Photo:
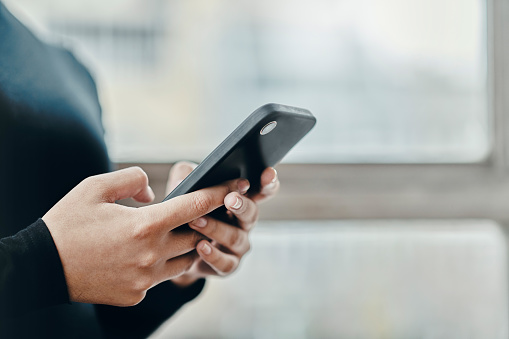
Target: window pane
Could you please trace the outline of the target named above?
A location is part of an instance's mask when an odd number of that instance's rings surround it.
[[[336,221],[262,222],[252,233],[253,248],[233,277],[218,280],[210,279],[202,296],[184,309],[153,337],[158,338],[395,338],[477,339],[508,337],[507,252],[504,235],[495,223],[488,221],[400,221],[340,222]]]
[[[318,118],[316,129],[293,151],[288,160],[310,162],[470,162],[482,160],[490,151],[490,130],[487,99],[487,29],[485,2],[480,0],[274,0],[240,1],[231,0],[111,1],[17,0],[14,5],[28,13],[43,27],[73,39],[78,52],[95,73],[99,82],[104,106],[108,145],[113,159],[119,161],[166,161],[184,158],[201,159],[256,107],[268,102],[276,102],[309,108]]]

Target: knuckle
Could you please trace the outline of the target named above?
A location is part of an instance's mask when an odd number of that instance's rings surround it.
[[[130,217],[133,224],[133,238],[136,240],[145,240],[153,236],[157,231],[160,222],[156,220],[149,218],[151,217],[142,213],[136,213],[137,209]]]
[[[82,181],[83,186],[84,185],[85,189],[91,192],[95,192],[101,199],[109,200],[112,196],[113,189],[111,183],[105,175],[96,175],[87,178]]]
[[[147,274],[142,274],[137,277],[137,278],[133,280],[132,291],[134,294],[138,294],[145,293],[148,289],[152,287],[153,282],[151,277]]]
[[[194,168],[193,163],[192,163],[188,161],[180,161],[176,163],[175,162],[174,169],[179,170],[188,170]]]
[[[179,161],[173,165],[170,171],[170,177],[177,178],[175,179],[183,180],[196,166],[194,163],[186,161]]]
[[[97,175],[86,178],[81,182],[85,190],[89,192],[94,192],[94,195],[99,197],[100,199],[107,200],[111,200],[112,196],[113,189],[111,187],[111,183],[102,175]]]
[[[134,228],[133,234],[133,238],[136,240],[143,240],[149,238],[152,232],[151,231],[150,227],[143,223],[138,223]]]
[[[91,176],[84,179],[81,183],[84,187],[90,190],[93,190],[101,188],[101,190],[103,190],[107,183],[101,175],[94,175],[96,176]]]
[[[232,261],[227,261],[224,265],[222,272],[225,274],[230,274],[234,272],[236,268],[237,265]]]
[[[80,182],[80,185],[85,186],[89,186],[93,185],[95,178],[94,176],[90,176],[92,177],[88,177],[84,179]]]
[[[252,247],[250,242],[248,241],[247,241],[244,253],[245,254],[251,251]]]
[[[257,224],[257,222],[259,218],[259,210],[257,206],[255,210],[254,209],[253,218],[253,227],[256,222]]]
[[[153,251],[149,251],[149,252],[143,255],[138,261],[138,267],[143,268],[149,268],[154,266],[159,260],[158,254]]]
[[[138,180],[136,181],[144,182],[145,185],[148,185],[148,177],[146,173],[138,166],[133,166],[135,167],[131,167],[131,171],[133,172],[133,176]]]
[[[207,224],[205,228],[201,232],[211,237],[212,238],[217,237],[218,229],[218,224],[217,220],[213,218],[209,218],[207,221]]]
[[[195,210],[199,215],[203,215],[207,213],[211,207],[212,205],[212,200],[211,196],[202,192],[197,192],[197,193],[193,195],[192,205]]]
[[[194,231],[193,230],[192,237],[192,246],[194,247],[202,240],[207,238],[202,234],[198,232]]]
[[[179,267],[180,266],[179,274],[180,273],[184,273],[190,271],[195,261],[195,256],[191,254],[189,254],[182,257]]]
[[[242,248],[243,245],[245,241],[245,235],[239,230],[235,230],[235,231],[231,233],[230,237],[229,242],[233,249],[234,248]]]
[[[185,166],[186,165],[186,161],[180,161],[176,162],[173,166],[172,169],[180,169],[180,168]]]

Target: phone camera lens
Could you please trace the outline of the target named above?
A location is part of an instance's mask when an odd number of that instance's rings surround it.
[[[269,133],[274,130],[277,124],[277,122],[276,121],[272,121],[267,124],[260,130],[260,134],[263,135],[265,135]]]

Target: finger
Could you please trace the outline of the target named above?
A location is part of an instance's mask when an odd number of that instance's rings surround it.
[[[163,231],[167,232],[179,226],[187,223],[209,213],[224,204],[224,199],[227,194],[234,191],[239,192],[241,188],[245,187],[247,179],[235,179],[219,185],[203,189],[173,198],[164,202],[157,204],[139,208],[146,215],[147,219],[151,221],[151,224]]]
[[[255,224],[258,218],[258,214],[259,210],[257,204],[252,200],[235,192],[228,194],[225,198],[225,206],[228,210],[232,212],[237,219],[237,223],[242,229],[246,230],[250,230]]]
[[[271,198],[276,195],[280,188],[280,184],[277,172],[274,168],[270,167],[265,169],[262,173],[260,181],[261,188],[260,192],[250,196],[251,199],[257,203],[267,199]]]
[[[222,276],[230,274],[234,272],[239,264],[240,260],[237,256],[230,254],[225,253],[221,251],[217,248],[212,246],[208,241],[204,240],[198,244],[197,248],[197,252],[204,262],[206,262],[217,274]]]
[[[173,279],[185,273],[189,270],[196,260],[198,260],[199,256],[195,250],[186,254],[180,256],[166,261],[162,266],[160,273],[159,281],[164,281]]]
[[[225,247],[232,252],[241,256],[248,252],[250,248],[250,245],[248,237],[248,233],[244,230],[232,225],[227,224],[216,219],[208,217],[202,217],[189,223],[190,227],[210,239]]]
[[[206,236],[198,232],[193,230],[188,227],[180,227],[170,232],[167,233],[166,239],[163,243],[164,248],[165,258],[169,259],[177,257],[190,252],[194,250],[200,241],[206,239]]]
[[[278,179],[278,175],[276,169],[272,167],[268,167],[262,172],[261,179],[261,186],[264,187],[271,184],[276,182]]]
[[[197,164],[190,162],[184,161],[180,161],[182,162],[178,162],[171,167],[169,174],[169,178],[167,184],[166,191],[166,195],[168,194],[183,180],[197,167]]]
[[[135,201],[143,203],[149,203],[153,201],[155,197],[155,194],[150,186],[146,186],[142,191],[133,197],[132,197]]]
[[[112,203],[118,200],[132,197],[134,199],[140,202],[150,202],[155,198],[154,193],[148,185],[148,175],[139,167],[132,167],[109,173],[98,175],[85,179],[94,186],[93,190],[100,194],[101,200]]]

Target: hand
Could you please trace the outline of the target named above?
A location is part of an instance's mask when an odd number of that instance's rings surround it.
[[[239,186],[246,186],[246,180],[236,180],[181,196],[162,203],[138,208],[133,208],[115,204],[116,200],[132,197],[139,202],[151,202],[155,197],[149,185],[147,175],[138,166],[114,172],[90,177],[81,182],[44,215],[43,219],[53,238],[61,259],[71,301],[122,306],[130,306],[139,303],[145,296],[147,290],[161,282],[177,277],[188,271],[198,256],[194,250],[198,242],[205,237],[187,228],[175,229],[179,226],[206,214],[222,205],[227,193],[239,191]]]
[[[243,195],[238,192],[229,193],[225,198],[224,202],[229,214],[237,219],[238,226],[230,225],[207,216],[192,221],[189,226],[207,237],[211,241],[205,240],[200,241],[197,246],[197,251],[199,255],[189,271],[171,281],[180,286],[188,286],[198,279],[213,275],[225,276],[234,272],[238,266],[242,258],[250,249],[248,234],[258,220],[258,210],[257,203],[264,201],[274,196],[279,189],[280,185],[275,169],[269,167],[261,174],[261,192]],[[195,168],[196,164],[185,162],[179,162],[173,166],[170,172],[166,193],[168,194]]]

